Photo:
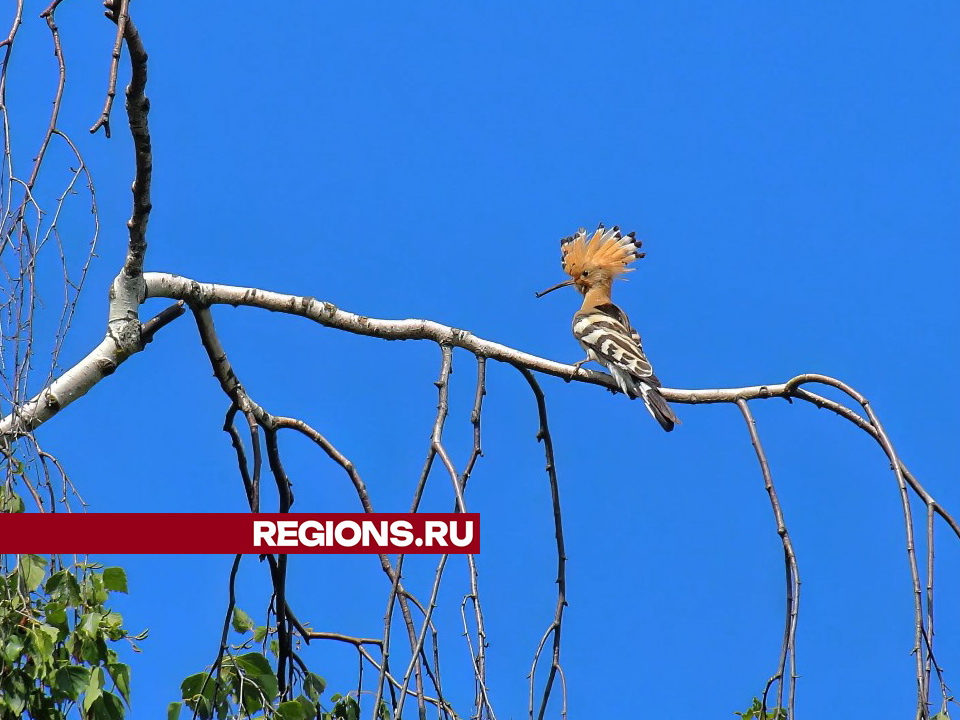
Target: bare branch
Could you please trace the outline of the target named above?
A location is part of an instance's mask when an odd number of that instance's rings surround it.
[[[906,489],[908,485],[924,499],[930,509],[938,512],[955,528],[954,523],[925,492],[921,493],[915,480],[907,473],[883,427],[867,399],[853,388],[837,379],[820,375],[808,375],[792,379],[788,386],[811,382],[826,384],[844,392],[863,408],[873,430],[871,434],[881,446],[888,458],[899,488],[905,528],[905,545],[910,569],[914,603],[915,629],[913,653],[915,657],[918,692],[916,719],[923,720],[929,716],[929,683],[925,669],[922,643],[925,636],[932,642],[932,637],[925,627],[922,590],[918,562],[916,557],[914,525],[910,497]]]
[[[480,338],[466,331],[423,319],[390,320],[369,318],[338,309],[335,305],[304,296],[289,295],[252,288],[197,282],[184,277],[165,273],[148,272],[143,275],[147,296],[183,300],[196,306],[215,304],[241,305],[301,316],[328,327],[388,340],[426,340],[463,348],[482,358],[489,358],[553,376],[599,385],[616,392],[616,384],[609,375],[581,368],[574,373],[574,366],[549,360]],[[86,392],[107,374],[96,369],[100,363],[107,362],[110,373],[133,352],[118,352],[118,343],[112,342],[101,346],[56,380],[42,393],[20,407],[16,414],[26,427],[37,427]],[[735,402],[739,399],[799,398],[828,409],[849,420],[870,434],[882,445],[882,434],[871,424],[840,404],[804,390],[800,385],[811,382],[839,382],[822,375],[802,374],[784,383],[732,388],[690,390],[663,388],[662,393],[669,401],[690,404]],[[946,521],[959,539],[960,525],[925,489],[901,462],[900,470],[909,486]],[[11,414],[0,420],[0,436],[14,432],[15,416]],[[120,305],[111,315],[119,315],[124,306]]]
[[[430,625],[440,587],[442,575],[449,555],[443,553],[440,557],[430,595],[429,603],[425,611],[425,615],[421,629],[411,653],[411,658],[402,680],[401,695],[398,706],[395,710],[395,717],[402,717],[402,709],[407,694],[407,690],[411,677],[414,677],[418,685],[416,696],[418,701],[419,717],[424,719],[425,715],[424,703],[426,699],[422,689],[422,677],[419,671],[420,663],[420,658],[428,629]]]
[[[324,451],[328,457],[338,464],[346,472],[358,495],[361,505],[365,513],[374,513],[373,506],[366,486],[353,463],[345,456],[322,435],[316,430],[300,419],[287,417],[275,417],[275,424],[278,429],[293,429],[308,438]]]
[[[0,48],[12,46],[14,40],[18,29],[22,21],[23,7],[23,0],[18,0],[15,16],[8,35],[4,40],[0,41]]]
[[[236,403],[232,403],[225,416],[223,430],[230,435],[232,445],[237,456],[238,466],[251,512],[255,513],[259,512],[259,492],[252,479],[248,466],[245,448],[234,421],[239,408]],[[259,435],[254,435],[255,448],[259,450]],[[260,427],[254,423],[255,429]]]
[[[326,639],[344,642],[355,646],[360,656],[368,662],[380,673],[383,669],[383,665],[375,660],[365,648],[366,644],[380,645],[382,641],[378,639],[357,638],[336,633],[316,632],[300,628],[301,635],[313,639]],[[456,714],[451,706],[443,700],[429,696],[424,696],[425,702],[434,705],[448,716],[456,717]],[[392,688],[398,690],[403,686],[388,672],[384,672],[385,678]],[[412,696],[416,696],[415,691],[407,689],[406,694]]]
[[[454,490],[456,506],[455,511],[463,513],[467,512],[463,495],[460,479],[442,442],[442,432],[448,414],[449,404],[449,377],[452,372],[452,346],[441,344],[442,359],[440,377],[435,384],[438,389],[438,409],[436,419],[431,437],[431,447],[440,458],[450,477]]]
[[[783,640],[777,673],[769,680],[763,694],[762,705],[762,713],[767,711],[766,698],[772,683],[777,681],[777,708],[783,708],[783,680],[788,659],[790,664],[790,678],[787,698],[788,718],[795,717],[796,661],[796,632],[798,619],[801,582],[796,557],[775,488],[767,459],[756,428],[756,422],[746,400],[738,399],[737,404],[745,420],[760,467],[783,547],[786,578],[786,614]]]
[[[366,486],[354,464],[344,455],[326,438],[302,420],[294,418],[270,416],[276,429],[291,429],[299,432],[317,445],[346,472],[358,495],[364,512],[371,513],[375,511]],[[416,644],[416,635],[412,617],[406,600],[407,594],[400,582],[403,555],[395,568],[386,554],[379,553],[378,557],[382,569],[391,582],[391,591],[385,623],[385,634],[381,644],[383,650],[384,662],[377,667],[381,674],[375,706],[379,706],[383,681],[387,679],[387,658],[389,654],[389,630],[392,620],[392,611],[394,603],[399,601],[402,617],[407,628],[411,646]]]
[[[486,394],[485,380],[486,370],[486,359],[479,355],[477,359],[478,367],[474,403],[470,418],[473,429],[473,448],[460,479],[461,491],[465,492],[467,483],[478,459],[482,456],[481,439],[481,430],[482,408],[483,399]]]
[[[380,646],[382,646],[382,641],[377,638],[361,638],[349,636],[339,633],[314,631],[306,630],[303,633],[306,638],[313,639],[322,639],[335,640],[359,646],[366,644]]]
[[[535,654],[530,674],[529,716],[533,720],[534,713],[534,686],[536,669],[541,652],[547,639],[552,635],[553,643],[551,665],[543,691],[537,716],[538,720],[542,720],[545,715],[554,680],[559,673],[563,692],[562,696],[561,717],[565,719],[567,705],[566,688],[560,663],[561,634],[564,610],[567,604],[566,597],[566,560],[559,492],[559,486],[544,394],[534,375],[527,367],[516,366],[530,386],[536,400],[539,420],[537,439],[543,443],[553,511],[557,552],[557,601],[554,619],[544,635]]]
[[[32,171],[26,183],[28,192],[33,190],[51,139],[56,130],[66,81],[66,67],[60,40],[59,30],[56,24],[54,16],[56,8],[62,0],[56,0],[40,15],[46,22],[51,34],[54,47],[54,54],[58,63],[58,83],[53,102],[49,124],[41,142],[41,146],[35,157]]]
[[[365,486],[352,463],[319,433],[301,420],[274,416],[249,397],[233,370],[216,332],[209,306],[194,304],[194,314],[202,342],[221,387],[235,405],[264,429],[268,453],[268,461],[277,483],[280,496],[280,512],[287,512],[292,504],[292,487],[283,470],[277,445],[277,432],[282,429],[294,429],[314,441],[347,472],[357,491],[366,512],[375,512]],[[417,655],[417,636],[403,587],[400,583],[400,565],[395,569],[386,554],[378,554],[382,568],[393,585],[392,597],[399,601],[404,622],[407,626],[413,657]],[[277,617],[281,654],[289,655],[289,635],[286,618],[286,603],[284,591],[286,556],[281,556],[271,566],[277,598]],[[278,670],[278,682],[284,687],[282,662]],[[421,680],[418,684],[418,698],[424,696]],[[386,660],[388,644],[385,639],[383,646]],[[419,664],[416,673],[419,679]]]
[[[109,322],[125,347],[143,349],[138,316],[139,307],[144,298],[143,265],[147,247],[146,236],[147,226],[151,210],[152,150],[148,119],[150,103],[145,95],[148,57],[136,26],[127,11],[127,0],[106,0],[107,15],[121,26],[131,64],[131,80],[126,89],[126,108],[135,154],[135,178],[132,186],[133,200],[132,214],[127,223],[129,238],[125,261],[111,288],[111,304]]]
[[[129,236],[128,252],[122,273],[128,278],[139,278],[143,271],[143,265],[146,248],[146,230],[151,210],[152,150],[148,121],[150,103],[145,94],[147,79],[147,54],[136,26],[126,11],[127,0],[120,0],[122,17],[117,18],[118,26],[123,23],[123,32],[131,64],[131,80],[126,90],[126,108],[135,152],[136,174],[133,186],[133,214],[128,222]],[[109,9],[114,3],[110,0]]]
[[[184,301],[177,301],[142,325],[141,334],[141,341],[144,346],[151,342],[158,331],[184,314],[186,310]]]
[[[103,110],[99,119],[89,130],[91,134],[95,133],[100,127],[104,128],[105,135],[109,140],[111,136],[110,117],[116,94],[116,89],[122,45],[127,25],[129,0],[120,0],[119,4],[114,0],[109,0],[105,4],[107,8],[105,15],[118,26],[111,59],[107,93]]]
[[[243,556],[242,554],[236,554],[231,567],[228,583],[228,601],[222,628],[221,638],[216,658],[201,686],[200,693],[202,693],[207,683],[213,680],[215,684],[214,698],[220,693],[221,679],[219,670],[228,647],[227,639],[231,621],[236,603],[236,578]]]
[[[470,581],[470,591],[461,601],[461,615],[466,641],[474,668],[476,687],[475,705],[478,718],[482,718],[484,711],[491,720],[497,719],[490,699],[486,681],[486,660],[487,638],[479,591],[479,576],[476,564],[476,559],[472,554],[468,554],[467,559]],[[465,493],[467,483],[477,461],[482,454],[481,443],[481,424],[483,399],[486,394],[485,380],[486,376],[486,358],[477,356],[477,375],[473,407],[470,418],[473,429],[473,449],[460,479],[461,493]],[[474,650],[467,621],[465,608],[468,601],[472,604],[478,644]]]

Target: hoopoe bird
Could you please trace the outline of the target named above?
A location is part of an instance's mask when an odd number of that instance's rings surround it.
[[[575,235],[561,239],[561,258],[563,270],[572,278],[536,295],[540,297],[559,288],[573,284],[583,296],[583,302],[572,323],[573,334],[588,356],[575,364],[577,370],[586,362],[595,361],[610,371],[620,389],[631,398],[641,397],[647,409],[668,433],[680,422],[659,390],[661,384],[643,350],[639,334],[633,329],[625,312],[611,301],[612,282],[620,275],[634,270],[627,265],[646,255],[639,250],[642,244],[633,231],[623,236],[617,226],[606,231],[601,223],[590,238],[582,227]]]

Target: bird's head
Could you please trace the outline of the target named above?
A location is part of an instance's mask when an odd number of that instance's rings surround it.
[[[564,272],[569,275],[570,279],[537,294],[540,297],[558,288],[573,284],[584,296],[592,288],[600,286],[610,287],[614,279],[619,275],[633,270],[627,266],[645,255],[640,249],[642,241],[636,238],[635,231],[624,236],[617,225],[607,231],[601,223],[597,229],[590,237],[582,227],[576,234],[561,239],[561,261]]]

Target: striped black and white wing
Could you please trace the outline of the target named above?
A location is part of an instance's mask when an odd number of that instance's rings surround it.
[[[580,312],[574,317],[573,330],[575,336],[590,358],[609,370],[622,391],[632,398],[641,397],[649,411],[665,430],[671,430],[678,419],[657,389],[661,384],[643,350],[639,334],[632,328],[626,315],[620,308],[611,302]]]
[[[629,321],[623,312],[621,311],[631,335],[631,339],[635,342],[640,353],[646,362],[648,367],[650,367],[650,374],[644,378],[645,381],[656,387],[661,387],[661,382],[653,372],[651,363],[647,359],[642,344],[641,338],[637,331],[630,326]]]
[[[630,325],[625,313],[611,302],[579,313],[574,317],[573,328],[574,335],[590,357],[611,371],[623,391],[632,397],[638,397],[640,392],[636,385],[637,380],[642,379],[659,386],[651,365],[643,351],[639,336]]]

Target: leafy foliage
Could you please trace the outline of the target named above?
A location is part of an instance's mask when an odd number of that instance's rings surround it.
[[[229,718],[275,718],[279,720],[360,720],[360,705],[353,695],[334,694],[329,698],[333,706],[327,711],[321,701],[326,688],[326,681],[320,676],[301,668],[297,674],[299,693],[292,699],[280,699],[276,671],[265,653],[277,654],[277,641],[270,636],[276,633],[266,626],[257,626],[249,615],[239,608],[234,608],[230,624],[237,633],[250,636],[242,642],[226,649],[218,667],[186,677],[181,685],[182,701],[169,703],[167,720],[177,720],[184,704],[199,720],[225,720]],[[390,714],[386,703],[382,701],[378,718],[389,720]],[[260,645],[260,651],[250,649],[255,645]]]
[[[739,716],[744,720],[787,720],[788,717],[787,710],[779,707],[770,709],[765,707],[759,699],[754,697],[751,706],[744,712],[735,712],[734,714]]]
[[[122,568],[107,568],[91,563],[80,563],[69,568],[57,567],[57,556],[53,556],[54,570],[47,576],[49,560],[37,555],[20,555],[14,571],[0,577],[0,720],[27,717],[37,720],[58,720],[66,718],[72,713],[89,720],[121,720],[130,701],[130,667],[120,661],[111,644],[124,639],[141,640],[145,633],[131,639],[124,630],[122,616],[105,605],[111,592],[127,592],[126,576]]]

